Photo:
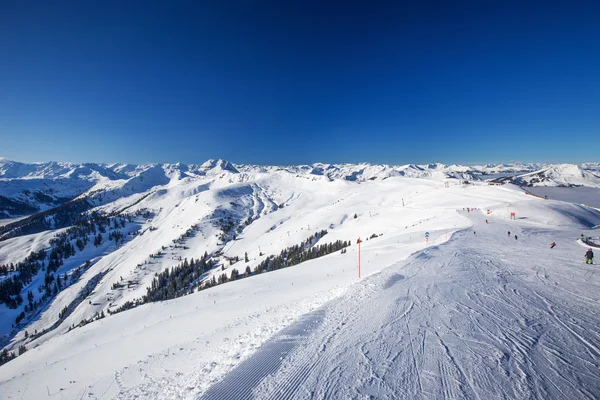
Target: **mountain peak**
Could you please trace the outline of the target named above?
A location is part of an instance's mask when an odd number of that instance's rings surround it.
[[[204,172],[213,171],[217,172],[224,171],[228,171],[234,173],[240,173],[233,164],[228,161],[221,159],[209,159],[201,165],[200,169],[206,171]]]

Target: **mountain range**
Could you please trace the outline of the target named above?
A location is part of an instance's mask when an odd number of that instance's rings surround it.
[[[201,164],[121,164],[71,163],[65,162],[23,163],[0,158],[0,218],[13,218],[54,208],[79,197],[93,198],[97,206],[122,197],[146,192],[150,189],[183,180],[190,180],[227,175],[229,180],[242,182],[254,179],[259,174],[288,173],[312,179],[343,180],[360,182],[398,177],[434,179],[491,180],[514,183],[523,186],[579,186],[600,187],[600,163],[566,164],[516,163],[468,166],[455,164],[447,165],[441,163],[396,165],[362,163],[356,164],[332,164],[316,163],[309,165],[281,166],[267,166],[232,163],[224,160],[209,160]]]

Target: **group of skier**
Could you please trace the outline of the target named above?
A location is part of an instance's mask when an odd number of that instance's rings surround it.
[[[586,250],[585,256],[586,264],[594,264],[593,260],[594,258],[594,254],[592,249],[591,247]],[[466,207],[468,208],[463,208],[463,212],[465,210],[468,212],[476,210],[476,208],[470,208]],[[556,242],[552,242],[550,245],[550,249],[552,249],[556,246]],[[514,239],[518,241],[518,237],[517,234],[514,234]],[[507,234],[509,238],[511,237],[511,233],[509,230]],[[581,238],[583,241],[585,238],[583,234],[582,233]],[[490,224],[487,218],[485,221],[486,224]],[[474,230],[472,235],[476,236],[476,232]],[[586,244],[590,244],[587,241]]]
[[[592,247],[588,248],[584,256],[586,260],[586,264],[593,264],[594,253],[593,252]],[[556,242],[552,242],[550,246],[550,249],[552,249],[556,246]]]
[[[594,253],[593,252],[592,248],[588,248],[585,254],[586,264],[593,264]],[[550,249],[552,249],[556,246],[556,242],[552,242],[550,246]]]
[[[592,248],[588,248],[586,253],[585,254],[586,264],[593,264],[594,253],[593,252]],[[556,246],[556,242],[552,242],[550,246],[550,249],[552,249]],[[511,233],[509,230],[507,234],[509,238],[510,236],[511,238]],[[514,236],[515,240],[518,240],[518,236],[515,234]],[[485,223],[488,223],[487,219]]]

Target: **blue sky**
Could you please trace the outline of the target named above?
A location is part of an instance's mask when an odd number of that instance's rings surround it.
[[[0,156],[22,161],[159,162],[199,163],[209,158],[225,158],[237,163],[288,164],[317,162],[444,163],[471,163],[512,161],[575,162],[600,160],[598,141],[600,127],[600,7],[592,2],[386,2],[202,1],[12,2],[0,0]]]

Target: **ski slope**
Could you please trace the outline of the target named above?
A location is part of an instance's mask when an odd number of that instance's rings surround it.
[[[459,185],[457,181],[398,177],[360,183],[317,176],[305,177],[284,171],[247,175],[224,172],[215,177],[185,178],[152,190],[129,210],[150,209],[154,217],[138,223],[142,233],[97,260],[78,283],[63,291],[34,324],[38,330],[55,323],[58,311],[98,272],[106,273],[93,292],[57,329],[26,344],[30,351],[0,367],[0,393],[6,398],[194,399],[206,394],[218,381],[226,385],[228,373],[263,348],[268,348],[279,332],[309,319],[312,331],[267,377],[257,375],[246,390],[259,398],[282,395],[325,398],[335,389],[351,398],[373,395],[374,384],[342,381],[333,378],[347,356],[350,374],[362,375],[365,362],[350,347],[369,342],[374,360],[381,358],[389,370],[371,375],[371,382],[406,368],[405,379],[412,379],[409,369],[430,371],[422,395],[477,398],[492,386],[460,392],[466,381],[445,360],[442,345],[414,350],[412,365],[405,350],[394,362],[385,358],[385,346],[397,339],[397,349],[418,339],[436,342],[436,331],[451,354],[460,351],[453,359],[478,365],[480,353],[491,366],[506,353],[491,351],[493,343],[484,337],[484,327],[497,335],[513,322],[518,332],[528,315],[520,308],[537,298],[524,297],[545,275],[532,274],[534,266],[547,268],[556,286],[545,313],[542,300],[537,299],[539,323],[551,328],[560,307],[578,308],[572,314],[589,318],[581,331],[571,327],[585,341],[596,347],[594,335],[587,332],[598,310],[593,301],[584,308],[574,300],[593,299],[600,283],[594,274],[564,283],[561,271],[577,271],[585,249],[575,242],[579,234],[600,223],[600,213],[581,206],[527,196],[515,186]],[[362,280],[358,280],[356,267],[357,247],[354,243],[345,255],[339,252],[292,267],[232,282],[166,302],[147,304],[67,332],[68,326],[122,302],[141,296],[154,273],[174,265],[180,257],[198,257],[206,251],[221,250],[226,257],[249,255],[249,263],[223,264],[224,273],[258,265],[266,256],[298,243],[319,229],[329,230],[322,242],[362,239]],[[254,218],[235,240],[220,244],[212,220],[222,214],[241,219]],[[194,224],[200,227],[197,235],[186,242],[188,249],[169,248],[163,258],[146,263],[149,254],[168,245]],[[559,351],[582,351],[563,330]],[[110,286],[121,277],[138,282],[134,287],[114,290]],[[330,354],[308,372],[301,357],[314,357]],[[488,347],[469,350],[459,338],[487,343]],[[328,373],[330,390],[310,380]],[[553,240],[559,244],[545,261],[536,252],[545,252]],[[108,209],[128,206],[128,197],[101,207]],[[504,348],[512,363],[519,359],[509,341]],[[421,392],[406,383],[404,394],[416,396]],[[378,393],[389,398],[398,386],[389,386]],[[506,237],[506,227],[519,235],[519,241]],[[24,339],[21,332],[12,344],[14,349]],[[515,377],[519,369],[511,364],[507,371]],[[508,221],[509,212],[517,212],[517,221]],[[492,301],[513,301],[508,305],[491,305]],[[585,396],[594,393],[595,386],[581,391]],[[566,264],[547,267],[548,259]],[[433,377],[454,373],[443,382]],[[302,376],[297,385],[285,386],[297,377]],[[430,243],[424,241],[424,232],[430,232]],[[542,297],[548,294],[538,287],[534,288]],[[587,367],[599,365],[587,358]],[[384,235],[366,241],[373,234]],[[466,207],[478,209],[467,214]],[[437,387],[447,385],[447,393]]]
[[[543,399],[596,399],[600,394],[600,314],[600,273],[595,266],[585,265],[582,261],[583,249],[574,241],[572,229],[552,229],[492,219],[491,224],[485,224],[481,215],[471,218],[474,226],[456,233],[448,243],[425,250],[352,287],[347,293],[288,329],[295,332],[294,336],[279,335],[203,396],[204,400],[245,398],[272,399],[350,398],[413,399],[449,398],[456,399],[532,398]],[[275,370],[260,376],[270,363]],[[559,246],[550,250],[548,241],[556,241]],[[518,235],[518,240],[506,234],[509,229]],[[293,341],[293,346],[281,346],[286,342]]]
[[[200,179],[187,178],[154,189],[138,203],[136,195],[127,197],[98,208],[108,212],[128,206],[134,197],[135,204],[127,209],[131,212],[144,209],[152,212],[152,218],[132,225],[126,232],[139,229],[139,234],[107,253],[104,247],[95,248],[91,246],[65,263],[60,272],[64,273],[90,260],[95,261],[77,283],[62,291],[50,305],[27,327],[21,330],[11,341],[9,349],[14,350],[24,343],[30,348],[38,346],[97,314],[111,310],[144,296],[155,274],[175,265],[185,258],[199,258],[205,253],[222,252],[222,256],[216,259],[222,267],[209,271],[204,279],[224,273],[229,275],[234,268],[242,272],[247,267],[253,268],[270,255],[279,253],[282,249],[299,243],[315,232],[326,229],[330,232],[323,241],[350,240],[375,234],[408,233],[410,239],[423,229],[421,224],[428,222],[431,228],[446,229],[455,228],[454,207],[437,207],[435,211],[428,210],[441,190],[458,204],[463,204],[465,189],[473,194],[471,204],[494,204],[493,192],[503,193],[514,199],[525,197],[521,192],[481,186],[466,189],[456,184],[446,189],[443,181],[406,178],[358,184],[341,180],[331,181],[323,177],[308,178],[281,173],[253,175],[251,181],[239,182],[239,175],[226,173],[216,178]],[[77,297],[91,280],[101,273],[101,278],[90,295],[64,320],[59,328],[33,340],[25,341],[25,329],[40,332],[58,323],[60,311]],[[224,243],[220,238],[216,220],[230,216],[239,222],[251,217],[253,222],[235,238]],[[20,309],[10,310],[0,304],[0,321],[6,333]],[[184,246],[175,246],[173,242],[194,225],[198,228],[196,235],[186,240]],[[0,258],[4,250],[10,254],[10,240],[0,248]],[[46,233],[31,235],[38,240],[51,237]],[[240,261],[231,265],[225,257],[239,257]],[[22,255],[30,252],[30,246],[23,246]],[[132,282],[115,288],[114,283]],[[246,252],[251,260],[247,263],[243,262]],[[162,257],[150,257],[160,251]],[[26,239],[16,238],[19,244]],[[44,280],[41,273],[38,280]]]

